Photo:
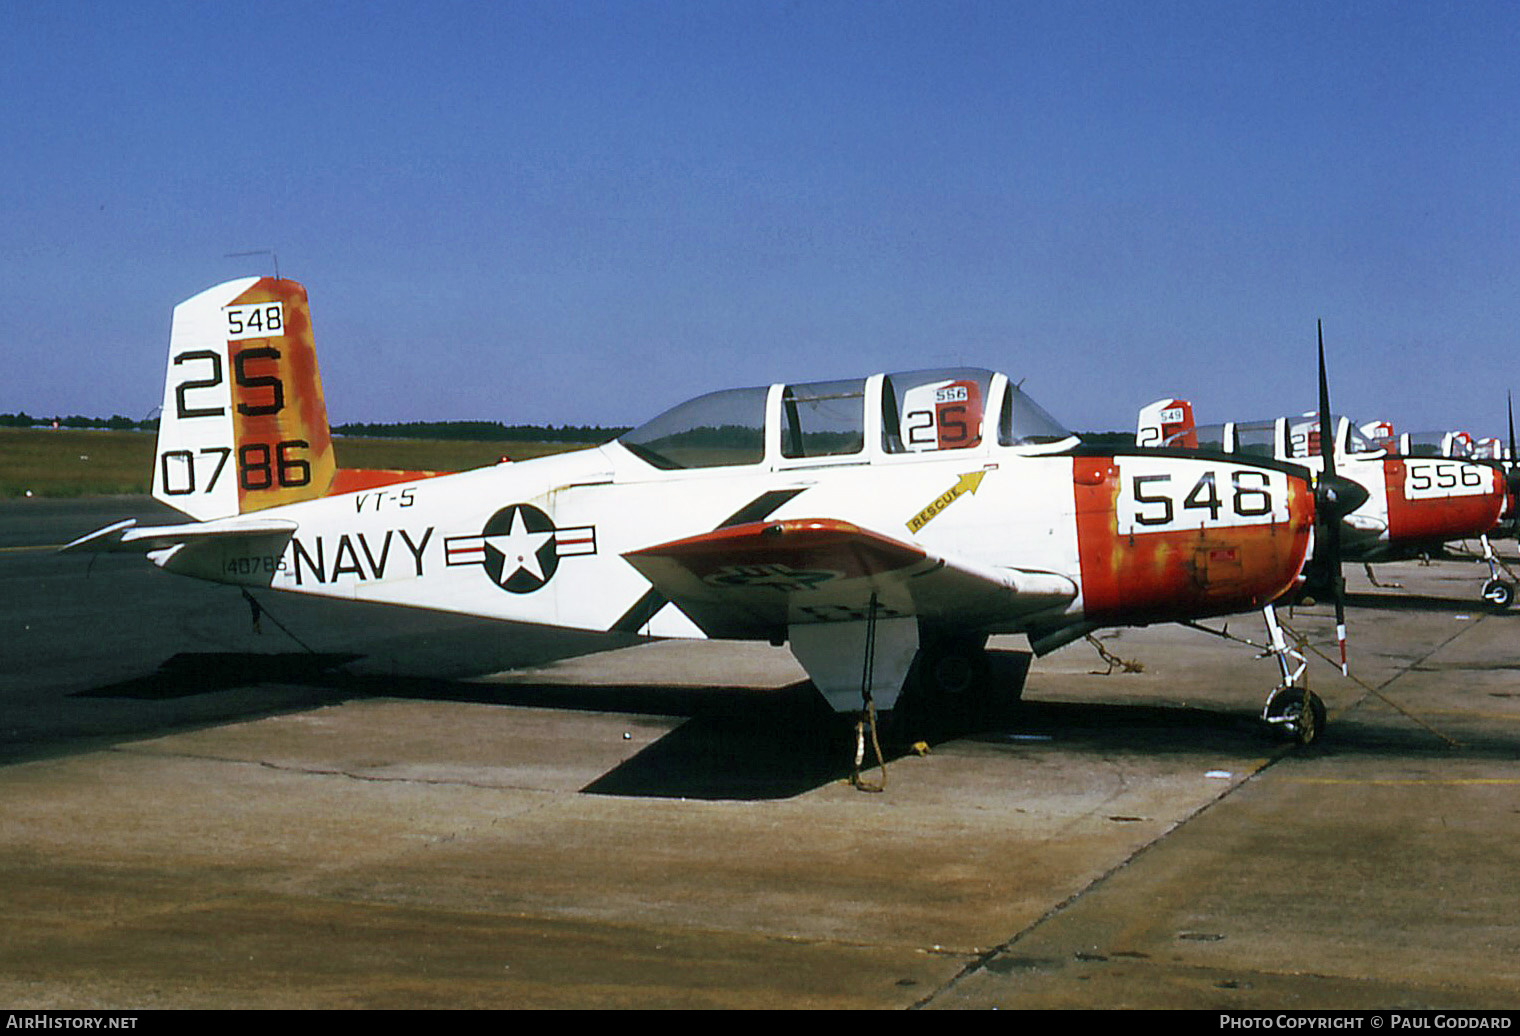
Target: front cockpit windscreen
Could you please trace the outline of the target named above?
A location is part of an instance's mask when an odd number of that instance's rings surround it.
[[[680,404],[620,437],[619,442],[646,462],[663,469],[701,468],[760,463],[764,458],[765,409],[769,390],[765,386],[714,392]]]
[[[1072,438],[1074,434],[1053,417],[1013,383],[1009,381],[1003,403],[999,421],[999,444],[1007,446],[1039,445],[1059,442]]]
[[[882,449],[888,454],[917,453],[972,448],[982,443],[984,414],[993,372],[976,368],[950,368],[894,373],[886,376],[882,396]]]

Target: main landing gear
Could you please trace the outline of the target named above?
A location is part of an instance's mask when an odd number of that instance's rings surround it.
[[[923,639],[895,711],[894,734],[910,743],[921,740],[931,742],[947,737],[986,729],[1000,721],[1019,702],[1023,683],[996,665],[986,649],[986,634],[956,635],[928,635]]]

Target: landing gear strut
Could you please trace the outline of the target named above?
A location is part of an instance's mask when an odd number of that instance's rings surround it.
[[[1270,638],[1268,652],[1277,656],[1284,680],[1269,694],[1261,719],[1282,734],[1304,746],[1316,741],[1325,728],[1327,715],[1323,701],[1302,683],[1307,667],[1304,655],[1288,644],[1282,628],[1277,620],[1274,606],[1268,604],[1263,611]]]
[[[1480,537],[1483,548],[1483,558],[1488,564],[1490,571],[1490,578],[1484,583],[1481,594],[1482,598],[1491,609],[1497,612],[1507,611],[1514,602],[1516,588],[1515,583],[1502,578],[1501,572],[1505,575],[1512,575],[1493,550],[1487,535]]]

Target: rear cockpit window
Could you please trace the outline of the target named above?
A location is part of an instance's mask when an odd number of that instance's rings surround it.
[[[1171,447],[1220,451],[1225,451],[1225,425],[1216,425],[1200,426],[1174,433],[1161,445]]]
[[[1275,456],[1275,422],[1236,423],[1234,453],[1271,458]]]
[[[992,376],[989,371],[970,367],[895,373],[885,377],[883,393],[882,449],[888,453],[907,453],[941,451],[975,447],[982,442],[984,412]]]
[[[1445,433],[1435,432],[1412,433],[1404,437],[1407,441],[1407,446],[1404,452],[1407,456],[1422,457],[1440,457],[1445,455]]]
[[[699,468],[760,463],[764,458],[765,409],[769,388],[756,387],[711,393],[678,405],[619,438],[619,442],[646,462],[663,469]]]
[[[789,459],[847,455],[861,452],[864,446],[864,379],[787,385],[782,396],[781,454]]]

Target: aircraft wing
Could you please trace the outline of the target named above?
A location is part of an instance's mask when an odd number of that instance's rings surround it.
[[[711,638],[772,636],[792,625],[862,620],[868,615],[874,595],[878,617],[916,616],[965,628],[987,627],[1066,605],[1078,592],[1072,580],[1054,573],[987,566],[941,554],[835,519],[791,519],[746,523],[624,554],[625,558]]]

